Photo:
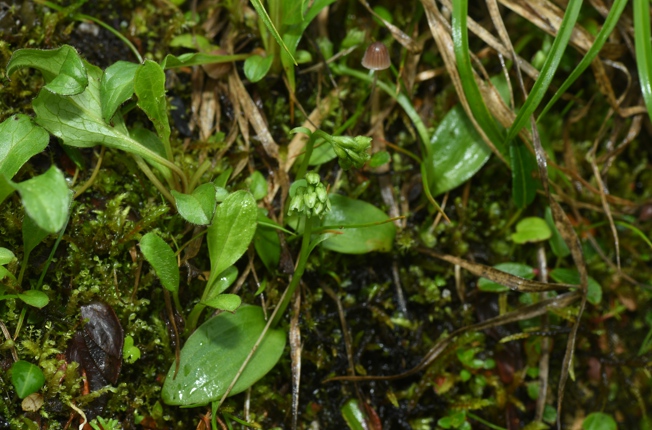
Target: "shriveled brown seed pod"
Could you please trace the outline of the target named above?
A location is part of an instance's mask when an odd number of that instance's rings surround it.
[[[376,71],[379,70],[383,70],[389,68],[391,64],[389,53],[387,47],[381,42],[373,42],[367,49],[364,55],[362,60],[362,64],[365,68]]]

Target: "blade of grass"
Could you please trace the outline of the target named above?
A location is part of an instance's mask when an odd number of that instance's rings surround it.
[[[581,61],[547,104],[539,116],[537,122],[541,119],[575,81],[586,69],[597,56],[609,36],[613,31],[627,3],[627,0],[616,0],[612,6],[603,26],[596,37],[594,43]]]
[[[634,18],[635,46],[637,64],[641,89],[650,120],[652,121],[652,48],[651,39],[650,6],[649,0],[634,0],[634,8],[633,12]]]
[[[505,148],[503,144],[503,135],[489,111],[483,99],[476,81],[470,60],[467,26],[467,18],[468,0],[453,1],[452,30],[452,36],[455,55],[458,70],[465,95],[469,102],[469,106],[476,120],[487,136],[496,147],[503,152]]]
[[[538,106],[543,98],[555,74],[570,39],[582,4],[582,0],[571,0],[569,2],[557,35],[542,68],[541,72],[524,104],[517,114],[513,124],[509,129],[505,143],[511,141],[526,124],[530,117]]]
[[[298,65],[296,60],[284,42],[282,38],[275,27],[270,17],[262,4],[261,0],[251,0],[251,2],[259,16],[262,21],[274,38],[289,56],[294,64],[294,65]]]

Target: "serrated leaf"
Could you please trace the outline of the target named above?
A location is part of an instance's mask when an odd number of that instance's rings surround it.
[[[22,399],[33,393],[38,391],[45,384],[45,378],[43,372],[38,366],[23,360],[19,360],[14,363],[11,368],[11,380],[17,395]]]
[[[179,271],[175,254],[168,244],[156,234],[151,232],[143,236],[140,242],[141,251],[146,259],[154,269],[162,284],[167,290],[174,293],[178,291],[180,278]]]
[[[179,214],[188,221],[194,224],[201,225],[209,225],[215,211],[217,189],[213,183],[207,183],[199,186],[190,195],[181,193],[173,190],[171,192],[174,197]]]
[[[120,105],[130,98],[134,93],[134,81],[136,72],[140,66],[139,64],[123,61],[118,61],[107,68],[104,72],[100,86],[100,102],[102,109],[102,116],[105,122],[109,123]]]
[[[150,60],[146,60],[135,73],[134,84],[134,91],[138,99],[138,105],[146,114],[153,124],[165,146],[169,141],[170,133],[170,129],[167,111],[167,103],[165,93],[165,74],[161,66],[157,63]]]
[[[235,311],[241,304],[241,299],[238,295],[232,294],[220,294],[208,300],[201,302],[205,305],[212,308],[226,311],[231,312]]]
[[[22,293],[17,294],[17,297],[24,302],[29,305],[40,309],[46,306],[49,302],[49,298],[44,292],[36,290],[27,290]]]
[[[38,96],[33,102],[33,107],[36,114],[36,122],[54,135],[63,140],[65,144],[75,147],[92,147],[98,144],[122,150],[142,157],[150,161],[160,163],[164,165],[169,164],[167,160],[144,146],[130,136],[125,128],[120,126],[112,127],[103,120],[101,113],[99,87],[102,74],[101,69],[87,63],[89,83],[85,91],[80,94],[72,96],[60,96],[47,91],[41,91]]]
[[[248,192],[241,190],[230,194],[217,208],[212,225],[208,228],[207,239],[211,264],[211,273],[208,284],[210,285],[219,274],[238,260],[246,251],[252,239],[256,229],[257,210],[256,203],[252,195]]]
[[[45,89],[55,94],[64,95],[73,95],[81,93],[85,89],[88,84],[88,79],[85,64],[75,49],[68,45],[64,45],[59,48],[51,50],[27,49],[20,49],[14,52],[7,66],[7,76],[9,76],[18,69],[28,67],[37,69],[42,73],[46,82]]]
[[[266,323],[262,309],[256,306],[241,306],[234,314],[224,312],[201,325],[188,339],[181,351],[179,371],[175,378],[175,363],[171,365],[162,390],[162,399],[168,405],[193,406],[205,405],[221,398],[264,329]],[[239,378],[230,394],[234,395],[247,389],[272,369],[282,354],[286,343],[286,335],[281,329],[269,329],[252,358]]]
[[[48,144],[49,140],[49,136],[46,130],[34,124],[28,116],[23,114],[17,114],[0,123],[0,173],[5,175],[6,179],[11,179],[18,171],[22,165],[26,162],[33,156],[43,151]]]
[[[61,171],[53,166],[45,173],[20,183],[14,183],[13,186],[18,191],[21,196],[22,203],[28,216],[42,229],[50,233],[58,232],[66,222],[72,198],[72,194]]]
[[[486,162],[491,157],[491,151],[483,141],[461,107],[457,105],[446,114],[434,133],[430,142],[426,145],[427,153],[424,160],[431,192],[434,196],[444,193],[462,184],[472,177]]]

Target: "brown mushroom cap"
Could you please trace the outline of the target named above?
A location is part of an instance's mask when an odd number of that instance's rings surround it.
[[[381,42],[373,42],[367,49],[364,55],[361,64],[366,68],[372,70],[383,70],[389,68],[391,64],[390,59],[389,53],[387,47]]]

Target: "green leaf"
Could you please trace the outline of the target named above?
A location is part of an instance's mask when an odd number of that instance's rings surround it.
[[[241,299],[238,295],[232,294],[221,294],[203,302],[202,303],[207,306],[213,308],[230,312],[234,312],[241,304]]]
[[[262,225],[258,225],[254,238],[254,242],[255,250],[269,272],[274,273],[279,264],[281,248],[280,247],[280,241],[276,229]],[[271,219],[259,213],[258,217],[258,221],[262,221],[269,224],[275,224]]]
[[[190,195],[181,193],[173,190],[171,192],[175,199],[177,209],[182,217],[193,224],[202,225],[207,225],[211,223],[215,211],[216,203],[216,186],[212,183],[208,183],[198,186]]]
[[[61,171],[53,165],[47,172],[41,175],[14,185],[15,189],[20,193],[23,205],[27,214],[39,227],[47,232],[52,233],[58,232],[66,222],[72,198],[72,194]]]
[[[262,333],[266,323],[262,309],[256,306],[241,306],[234,314],[224,312],[201,325],[189,338],[181,351],[179,371],[175,378],[175,363],[171,365],[162,390],[162,399],[166,404],[192,407],[207,404],[222,397],[259,337]],[[234,395],[247,389],[272,369],[282,354],[286,343],[286,335],[281,329],[269,329],[252,358],[242,373],[230,394]]]
[[[444,193],[462,184],[472,177],[486,162],[491,155],[491,150],[486,146],[459,104],[447,113],[435,131],[430,141],[426,146],[426,156],[424,161],[432,195],[438,195]]]
[[[0,173],[5,175],[6,179],[11,179],[18,171],[22,165],[26,162],[33,156],[43,151],[49,142],[49,136],[46,130],[34,124],[29,117],[23,114],[17,114],[0,123]]]
[[[263,198],[267,195],[268,185],[266,180],[260,171],[254,171],[248,181],[249,183],[249,188],[255,200],[257,201]]]
[[[59,48],[51,50],[27,49],[20,49],[15,51],[7,65],[6,75],[9,76],[18,69],[26,67],[34,68],[40,71],[43,75],[47,84],[43,87],[54,94],[65,95],[73,95],[81,93],[85,89],[88,84],[88,79],[85,66],[81,58],[74,48],[68,45],[64,45]]]
[[[234,266],[230,266],[223,271],[223,272],[219,274],[215,281],[210,284],[207,283],[202,297],[202,301],[209,301],[216,297],[224,291],[230,286],[234,283],[238,275],[238,269]]]
[[[617,430],[617,426],[616,422],[612,416],[601,412],[593,412],[588,415],[584,420],[582,424],[582,430]]]
[[[311,155],[309,162],[309,166],[316,166],[321,165],[338,157],[332,145],[325,141],[321,138],[317,138],[315,142],[315,146]],[[302,162],[303,158],[303,154],[298,160],[298,162]]]
[[[537,164],[533,154],[531,154],[524,143],[515,141],[509,146],[512,170],[512,197],[517,208],[525,208],[534,200],[538,186],[538,182],[532,175],[533,172],[537,172]]]
[[[44,292],[36,290],[27,290],[22,293],[17,294],[17,297],[24,302],[29,305],[40,309],[46,306],[49,302],[49,298]]]
[[[511,141],[526,124],[542,100],[556,72],[565,50],[573,32],[582,4],[582,0],[569,0],[566,10],[557,35],[543,65],[539,75],[524,104],[519,111],[513,123],[508,132],[505,142]],[[649,37],[647,42],[649,46]]]
[[[139,359],[141,355],[141,351],[138,347],[134,345],[134,340],[132,336],[127,335],[124,340],[123,351],[123,360],[128,363],[132,364]]]
[[[650,41],[652,37],[651,23],[649,18],[650,16],[650,4],[649,0],[634,0],[633,8],[635,41],[636,60],[641,90],[645,102],[650,120],[652,121],[652,45]]]
[[[19,360],[14,363],[11,368],[11,380],[17,395],[22,399],[35,392],[41,389],[45,382],[45,378],[43,372],[38,366],[23,360]]]
[[[282,39],[274,24],[271,20],[262,3],[260,0],[250,0],[259,17],[277,42],[290,57],[293,63],[296,65],[294,58],[286,45]]]
[[[386,222],[389,218],[383,211],[366,202],[335,194],[329,195],[331,203],[331,211],[327,213],[321,223],[322,226],[330,226],[334,229],[338,229],[344,226],[378,222],[380,224],[367,227],[357,228],[347,228],[342,230],[342,234],[337,234],[322,243],[323,248],[346,254],[362,254],[374,251],[385,252],[391,251],[395,234],[395,227],[393,223]]]
[[[0,203],[2,203],[15,189],[12,183],[4,174],[0,173]]]
[[[190,49],[201,51],[209,51],[215,48],[211,43],[210,40],[203,36],[198,34],[193,34],[187,33],[176,36],[170,41],[169,46],[172,47],[182,47]]]
[[[340,409],[342,416],[347,424],[350,430],[364,430],[368,428],[367,421],[367,417],[362,408],[361,408],[357,399],[350,399]]]
[[[467,18],[468,0],[453,1],[452,32],[453,46],[459,73],[464,93],[469,103],[470,110],[479,125],[496,148],[503,154],[506,149],[503,140],[503,132],[499,128],[485,103],[480,91],[471,65],[467,26]]]
[[[130,98],[134,93],[134,82],[136,71],[140,68],[139,64],[123,61],[118,61],[107,68],[104,72],[100,86],[100,102],[102,109],[102,116],[105,122],[109,123],[120,105]]]
[[[8,264],[17,258],[14,256],[13,252],[6,248],[2,247],[0,247],[0,266]]]
[[[218,55],[199,53],[189,53],[176,56],[169,54],[167,55],[161,64],[162,69],[166,69],[184,67],[189,67],[197,65],[225,63],[244,60],[250,56],[250,54],[224,55]]]
[[[75,147],[92,147],[98,144],[122,150],[165,165],[171,165],[168,161],[130,137],[126,129],[119,127],[112,127],[103,120],[101,112],[99,85],[102,74],[101,69],[87,63],[89,83],[85,91],[80,94],[72,96],[60,96],[47,91],[41,91],[38,96],[33,102],[33,107],[36,114],[36,122],[57,137],[63,140],[65,144]]]
[[[175,254],[168,244],[156,234],[151,232],[143,236],[140,241],[140,248],[145,258],[152,266],[160,280],[164,288],[171,292],[175,293],[178,291],[180,278],[179,271]]]
[[[165,95],[165,73],[160,65],[150,60],[146,60],[135,73],[134,84],[134,91],[138,99],[138,105],[146,114],[153,124],[166,149],[166,158],[171,159],[172,154],[167,149],[169,147],[170,127],[167,112],[167,101]]]
[[[30,216],[26,216],[23,221],[22,232],[24,251],[23,251],[26,256],[28,256],[36,246],[40,244],[50,233],[45,230],[40,228],[36,223]]]
[[[254,235],[256,228],[257,211],[256,203],[252,195],[248,192],[241,190],[231,194],[218,206],[213,223],[208,229],[207,240],[211,264],[211,274],[208,282],[209,286],[222,271],[236,262],[246,251]]]
[[[495,268],[504,272],[527,279],[534,279],[534,272],[532,267],[521,263],[507,262],[509,263],[503,263],[493,266]],[[480,291],[497,293],[498,292],[505,292],[510,290],[509,288],[485,278],[480,278],[478,282],[477,286]]]
[[[245,75],[250,82],[254,83],[259,81],[266,76],[270,69],[273,63],[274,57],[270,55],[265,57],[258,55],[253,55],[245,60],[244,67],[244,71]]]
[[[570,75],[559,88],[538,117],[537,122],[543,117],[554,104],[568,89],[586,69],[597,56],[617,24],[622,13],[629,0],[615,0],[610,7],[608,16],[606,18],[604,24],[594,40],[586,54]]]
[[[381,166],[390,162],[391,161],[391,157],[389,153],[385,150],[374,153],[369,161],[369,167],[374,168]]]
[[[570,255],[570,251],[567,245],[563,239],[561,235],[554,222],[550,206],[547,206],[545,210],[545,219],[552,233],[551,237],[549,241],[553,252],[557,257],[565,257]]]
[[[546,222],[542,218],[536,217],[528,217],[519,221],[516,227],[516,232],[511,237],[514,242],[518,244],[522,244],[530,242],[536,242],[549,239],[551,237],[552,233]]]
[[[550,272],[550,277],[557,282],[562,283],[573,284],[580,285],[580,278],[579,273],[576,269],[562,268],[556,268]],[[602,289],[600,284],[593,278],[589,276],[588,278],[587,301],[592,304],[597,305],[601,302],[602,296]]]

